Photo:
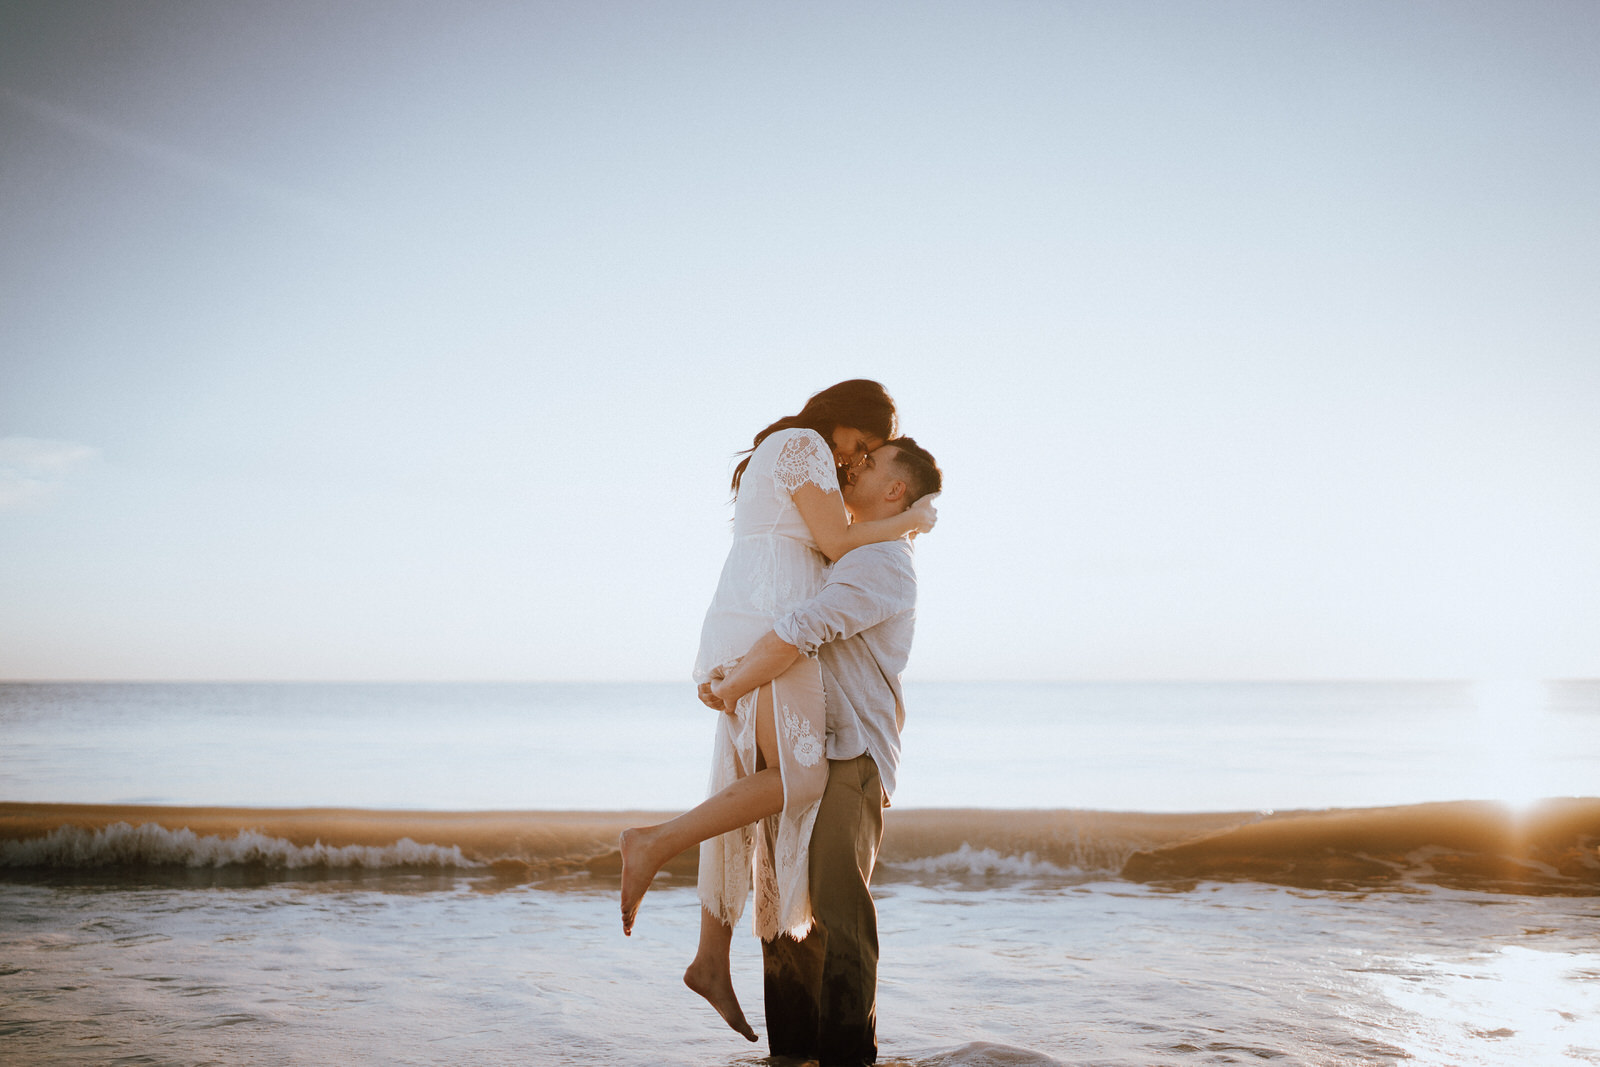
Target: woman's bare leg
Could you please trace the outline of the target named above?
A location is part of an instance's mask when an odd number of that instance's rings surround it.
[[[758,695],[756,714],[758,757],[756,772],[742,777],[689,812],[656,826],[625,829],[619,845],[622,856],[622,915],[625,934],[629,934],[640,903],[660,867],[687,847],[783,811],[784,802],[771,685],[764,686]],[[687,986],[707,999],[731,1027],[753,1042],[758,1038],[747,1022],[733,990],[729,962],[732,928],[702,907],[700,937],[696,956],[683,976]]]
[[[625,829],[618,844],[622,859],[621,909],[625,935],[630,933],[640,902],[655,876],[666,862],[691,846],[783,811],[784,796],[778,753],[771,685],[766,685],[758,693],[756,715],[757,771],[743,776],[693,809],[662,824]]]
[[[696,956],[684,973],[685,984],[708,1000],[730,1026],[751,1041],[757,1041],[757,1035],[746,1020],[733,989],[730,966],[732,928],[702,907],[700,937]],[[760,817],[778,814],[783,808],[782,778],[778,768],[777,740],[773,707],[773,686],[764,686],[758,697],[756,715],[758,758],[756,777],[776,776],[777,792],[774,803]]]
[[[639,905],[656,874],[666,862],[691,846],[780,812],[783,808],[782,773],[776,768],[769,768],[741,778],[693,809],[665,823],[627,829],[621,835],[619,846],[622,857],[622,885],[621,902],[624,933],[630,934]]]
[[[696,956],[684,973],[684,982],[689,988],[703,997],[714,1007],[731,1028],[753,1042],[759,1038],[746,1019],[732,985],[730,963],[732,928],[702,907],[699,943]]]

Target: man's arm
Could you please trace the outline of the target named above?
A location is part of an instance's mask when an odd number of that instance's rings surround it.
[[[738,698],[785,672],[802,652],[813,655],[822,644],[855,634],[915,606],[915,579],[907,556],[886,545],[871,545],[848,554],[834,568],[821,592],[775,623],[774,629],[763,636],[724,678],[716,678],[700,687],[700,699],[710,707],[731,713]]]
[[[915,607],[915,579],[909,555],[910,547],[904,541],[869,545],[851,552],[834,566],[821,592],[774,622],[773,633],[809,656],[823,645],[856,635]]]
[[[783,674],[801,655],[797,647],[782,640],[771,630],[759,639],[726,676],[714,679],[701,689],[702,698],[709,706],[731,713],[740,697]],[[705,700],[708,692],[712,700]]]

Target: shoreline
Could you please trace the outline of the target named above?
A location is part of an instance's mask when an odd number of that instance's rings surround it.
[[[889,877],[931,880],[1104,877],[1176,885],[1235,880],[1325,888],[1381,887],[1412,882],[1509,892],[1600,894],[1600,797],[1548,799],[1522,808],[1492,801],[1461,801],[1373,808],[1172,814],[1059,809],[888,809],[879,861]],[[624,828],[662,821],[672,813],[649,811],[406,811],[340,807],[276,808],[0,802],[0,871],[128,873],[153,868],[291,870],[430,870],[485,874],[519,883],[579,874],[610,880],[619,873],[616,839]],[[672,876],[694,877],[699,851],[691,848],[664,868]]]

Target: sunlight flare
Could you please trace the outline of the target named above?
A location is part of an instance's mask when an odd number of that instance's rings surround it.
[[[1547,714],[1548,694],[1544,683],[1529,679],[1482,679],[1475,684],[1479,759],[1484,798],[1502,801],[1519,813],[1524,812],[1551,790],[1539,754]]]

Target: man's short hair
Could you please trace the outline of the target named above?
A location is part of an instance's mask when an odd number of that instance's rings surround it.
[[[932,455],[911,437],[898,437],[885,442],[898,450],[892,462],[896,473],[907,485],[906,503],[908,507],[926,494],[942,491],[942,473]]]

